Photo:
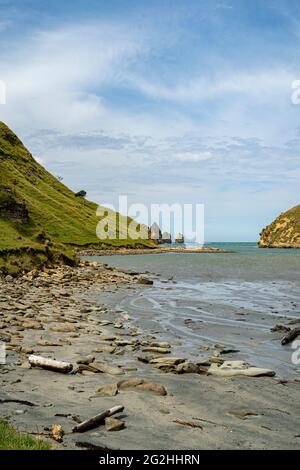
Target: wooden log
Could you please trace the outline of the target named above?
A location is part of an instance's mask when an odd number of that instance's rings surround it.
[[[84,432],[88,430],[92,429],[104,422],[105,418],[121,412],[124,410],[124,406],[119,405],[121,406],[116,406],[101,413],[89,419],[88,419],[77,425],[72,429],[72,432]]]
[[[188,421],[184,420],[178,418],[174,420],[174,423],[190,427],[195,428],[203,429],[203,427],[199,424],[192,421]]]
[[[289,344],[291,342],[300,335],[300,327],[292,329],[282,340],[281,343],[283,345]]]
[[[34,367],[38,367],[42,368],[56,372],[65,373],[72,371],[73,367],[74,366],[70,363],[64,362],[51,359],[42,357],[42,356],[31,355],[28,359],[30,364]]]

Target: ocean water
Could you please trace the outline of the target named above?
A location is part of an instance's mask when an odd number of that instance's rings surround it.
[[[300,318],[300,250],[270,249],[259,249],[255,243],[212,243],[207,245],[227,249],[228,253],[209,253],[205,254],[191,253],[183,253],[98,257],[99,261],[128,270],[151,273],[155,281],[153,287],[142,288],[136,292],[127,294],[118,299],[117,306],[113,296],[105,300],[129,313],[137,324],[165,340],[176,343],[176,352],[190,358],[200,354],[203,349],[220,343],[227,347],[239,349],[240,353],[230,359],[244,359],[254,365],[274,368],[281,377],[289,377],[297,372],[300,366],[292,362],[293,348],[281,346],[282,333],[271,333],[271,328],[276,324],[284,324],[294,327]]]

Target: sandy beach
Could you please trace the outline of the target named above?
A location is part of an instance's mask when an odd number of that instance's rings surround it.
[[[0,416],[19,430],[51,440],[51,426],[59,423],[65,432],[61,443],[51,441],[56,448],[148,449],[300,449],[299,410],[299,380],[297,374],[284,380],[280,375],[252,377],[244,376],[226,377],[209,374],[210,367],[221,367],[224,361],[249,360],[246,356],[234,351],[230,353],[225,345],[217,344],[207,349],[194,349],[194,355],[185,356],[178,337],[160,325],[156,318],[146,318],[144,313],[139,320],[126,311],[125,305],[132,297],[142,295],[156,286],[141,284],[141,275],[132,274],[101,264],[87,262],[76,268],[66,267],[30,273],[18,279],[1,278],[1,296],[0,340],[5,341],[7,352],[7,363],[0,366],[1,381]],[[125,424],[123,430],[111,432],[103,425],[81,434],[72,432],[72,428],[80,422],[116,405],[124,405],[124,411],[118,416]],[[62,374],[30,366],[28,359],[31,354],[70,362],[75,366],[72,374]],[[267,367],[256,359],[251,366]]]

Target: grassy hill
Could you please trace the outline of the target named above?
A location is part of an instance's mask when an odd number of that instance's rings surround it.
[[[77,197],[74,193],[40,165],[32,156],[19,139],[4,123],[0,122],[0,270],[7,272],[16,272],[22,269],[30,269],[32,266],[59,259],[68,262],[74,261],[75,250],[93,247],[109,248],[121,246],[131,247],[140,246],[152,246],[153,242],[146,240],[116,239],[100,241],[96,235],[96,226],[100,219],[96,215],[97,205],[81,197]],[[117,233],[122,232],[132,220],[117,214]],[[110,217],[116,216],[112,211],[108,211]]]
[[[298,205],[293,208],[282,214],[272,223],[263,230],[260,235],[259,246],[262,248],[300,248],[300,205]]]

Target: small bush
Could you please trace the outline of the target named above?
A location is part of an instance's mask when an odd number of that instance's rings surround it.
[[[75,193],[75,195],[76,197],[85,198],[87,194],[85,190],[80,190],[79,192]]]

